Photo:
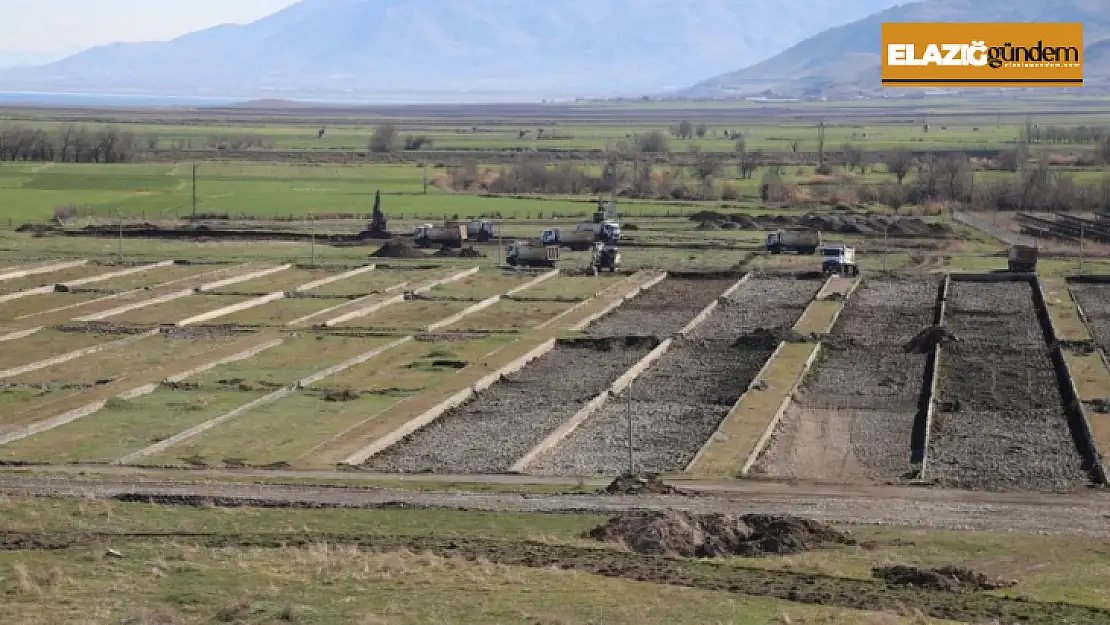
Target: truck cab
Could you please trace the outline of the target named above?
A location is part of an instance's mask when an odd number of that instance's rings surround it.
[[[822,262],[822,271],[826,274],[838,274],[854,276],[858,274],[858,266],[856,263],[855,248],[839,244],[826,245],[821,248]]]
[[[423,224],[414,228],[413,235],[414,240],[419,241],[427,239],[435,226],[432,224]]]

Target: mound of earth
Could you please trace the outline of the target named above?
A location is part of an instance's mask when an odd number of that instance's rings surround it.
[[[694,514],[682,511],[668,510],[664,511],[629,512],[613,518],[604,524],[587,532],[585,536],[594,540],[621,544],[638,553],[684,557],[718,557],[731,556],[754,557],[795,554],[836,545],[853,545],[858,544],[846,534],[816,521],[800,518],[753,514],[738,517],[720,514]]]
[[[384,244],[376,251],[370,255],[371,257],[384,258],[423,258],[427,256],[424,252],[414,247],[410,242],[402,240],[391,240]]]
[[[752,349],[776,349],[782,341],[797,342],[803,341],[804,337],[791,329],[778,327],[776,328],[759,328],[750,333],[741,336],[733,342],[732,347]]]
[[[486,254],[483,253],[475,248],[471,246],[460,250],[457,255],[462,258],[479,258],[486,257]]]
[[[448,246],[442,246],[438,251],[433,254],[433,256],[440,257],[458,257],[459,253],[455,252],[453,249]]]
[[[666,495],[671,494],[683,494],[680,490],[664,483],[656,474],[634,475],[625,474],[617,478],[604,489],[606,494],[629,495],[652,494]]]
[[[891,566],[872,568],[873,577],[881,579],[891,586],[906,586],[950,592],[969,592],[994,590],[1014,586],[1016,582],[990,578],[984,575],[968,569],[948,566],[934,569],[925,569],[909,566]]]
[[[938,345],[958,341],[959,339],[952,334],[943,326],[931,326],[924,329],[902,346],[905,353],[922,354],[928,354]]]

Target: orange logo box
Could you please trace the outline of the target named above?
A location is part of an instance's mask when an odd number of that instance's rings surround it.
[[[1083,85],[1083,46],[1082,23],[883,23],[882,28],[882,83],[884,87],[1077,87]]]

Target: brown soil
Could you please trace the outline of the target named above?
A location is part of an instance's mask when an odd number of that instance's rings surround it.
[[[759,328],[748,334],[742,336],[732,343],[733,347],[752,349],[762,349],[775,350],[782,341],[797,342],[808,340],[804,336],[790,329],[778,327],[780,328]]]
[[[376,251],[370,255],[371,257],[382,258],[426,258],[428,255],[424,252],[414,247],[410,242],[402,240],[391,240],[384,244]]]
[[[1016,582],[990,578],[980,573],[964,568],[948,566],[934,569],[926,569],[909,566],[890,566],[872,568],[873,577],[884,580],[888,584],[894,586],[906,586],[951,592],[967,592],[996,590],[1014,586]]]
[[[107,321],[95,321],[76,324],[65,324],[57,326],[54,329],[60,332],[111,335],[135,335],[147,332],[150,328],[126,324],[120,324]]]
[[[902,346],[905,353],[920,354],[927,354],[932,352],[937,345],[941,345],[959,341],[959,338],[952,334],[944,326],[931,326],[924,329]]]
[[[800,518],[750,514],[739,517],[721,514],[696,514],[680,511],[669,510],[661,512],[632,512],[623,514],[586,533],[586,537],[599,541],[623,544],[633,551],[641,554],[687,557],[715,557],[734,556],[753,557],[794,554],[836,545],[853,545],[858,544],[846,534],[815,521]]]
[[[656,474],[634,475],[625,474],[618,477],[605,488],[602,492],[609,494],[629,495],[652,494],[661,495],[676,494],[686,494],[681,490],[666,484]]]

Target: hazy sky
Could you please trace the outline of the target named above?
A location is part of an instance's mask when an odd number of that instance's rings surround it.
[[[96,45],[118,41],[143,41],[168,39],[205,27],[229,22],[240,23],[252,21],[292,4],[297,0],[0,0],[0,14],[3,18],[3,35],[0,39],[0,52],[35,52],[75,51]]]

